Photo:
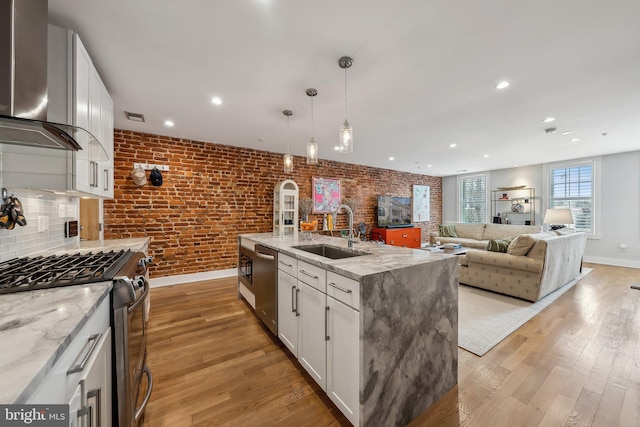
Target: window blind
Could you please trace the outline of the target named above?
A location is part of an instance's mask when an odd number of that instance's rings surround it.
[[[460,183],[459,194],[460,198],[459,203],[459,217],[461,222],[470,223],[482,223],[486,222],[486,206],[487,200],[486,175],[478,175],[461,178]]]

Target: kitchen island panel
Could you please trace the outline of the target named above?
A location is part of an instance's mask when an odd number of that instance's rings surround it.
[[[449,258],[436,263],[428,263],[363,277],[361,293],[361,425],[406,425],[451,389],[457,384],[458,296],[457,259]]]

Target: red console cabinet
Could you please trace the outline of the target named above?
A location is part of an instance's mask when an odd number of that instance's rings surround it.
[[[391,245],[412,248],[421,248],[421,227],[415,227],[413,228],[372,228],[372,240],[378,240],[382,239],[386,244]]]

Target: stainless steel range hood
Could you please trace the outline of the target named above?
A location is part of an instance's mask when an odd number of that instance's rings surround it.
[[[44,0],[0,0],[0,143],[31,146],[76,151],[81,149],[81,143],[95,139],[90,133],[83,129],[72,126],[47,122],[47,62],[48,2]]]

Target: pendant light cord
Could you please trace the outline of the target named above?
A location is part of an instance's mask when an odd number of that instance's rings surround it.
[[[313,139],[315,135],[314,122],[314,110],[313,95],[311,98],[311,111],[312,129],[312,137]]]
[[[347,121],[347,67],[344,68],[345,72],[345,121]]]
[[[287,154],[290,154],[290,120],[289,122],[290,116],[287,116]]]

